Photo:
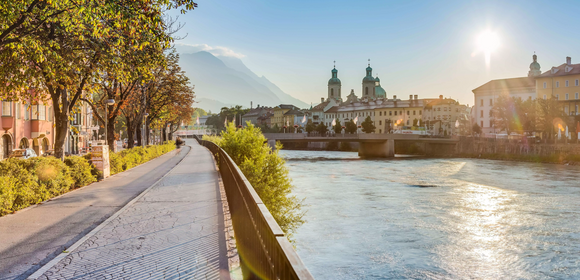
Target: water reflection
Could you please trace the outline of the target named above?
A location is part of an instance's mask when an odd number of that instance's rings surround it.
[[[579,168],[554,165],[526,164],[479,160],[431,159],[358,160],[355,153],[283,151],[292,160],[288,162],[298,196],[307,198],[307,222],[296,235],[298,253],[317,279],[580,279],[580,205]]]

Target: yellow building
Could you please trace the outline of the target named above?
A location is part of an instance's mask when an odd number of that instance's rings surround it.
[[[423,107],[429,102],[435,99],[418,99],[417,95],[414,96],[410,96],[409,100],[396,99],[396,96],[391,100],[375,108],[374,115],[374,123],[376,127],[376,133],[387,133],[391,130],[404,126],[412,126],[415,120],[419,123],[422,118],[423,112]]]
[[[283,127],[287,122],[293,122],[287,117],[289,116],[285,116],[286,113],[291,110],[298,110],[300,109],[295,106],[286,104],[282,104],[273,108],[273,116],[271,119],[271,127],[277,126],[279,128]]]
[[[571,57],[566,57],[566,63],[559,66],[555,67],[544,73],[536,77],[536,86],[537,98],[544,98],[542,99],[555,98],[561,102],[563,111],[568,115],[579,115],[580,97],[580,64],[571,64]]]

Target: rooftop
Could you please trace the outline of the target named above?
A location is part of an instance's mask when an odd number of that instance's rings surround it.
[[[520,77],[516,78],[501,79],[492,80],[484,84],[477,88],[472,90],[475,94],[476,91],[485,91],[502,90],[506,90],[518,88],[535,88],[535,82],[534,78],[526,77]]]

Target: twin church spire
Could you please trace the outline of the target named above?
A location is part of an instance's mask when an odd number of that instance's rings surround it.
[[[370,58],[368,61],[368,66],[366,69],[366,75],[362,81],[362,97],[369,100],[373,100],[379,98],[386,98],[386,93],[380,85],[380,80],[377,75],[376,79],[372,75],[372,69],[370,65]],[[336,68],[336,61],[334,61],[334,66],[331,72],[332,76],[328,83],[328,100],[333,99],[337,101],[342,101],[341,94],[341,82],[338,76],[338,71]]]

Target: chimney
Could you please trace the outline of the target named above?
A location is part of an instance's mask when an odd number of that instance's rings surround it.
[[[571,64],[571,57],[566,57],[566,63],[569,67]]]
[[[417,100],[418,100],[418,95],[414,95],[414,99]]]
[[[251,104],[250,109],[253,109],[253,101],[251,101]]]
[[[409,100],[412,100],[413,99],[413,95],[409,95]]]
[[[321,98],[321,103],[325,102],[324,101],[324,98]]]
[[[443,95],[441,95],[440,94],[439,99],[443,99]]]

